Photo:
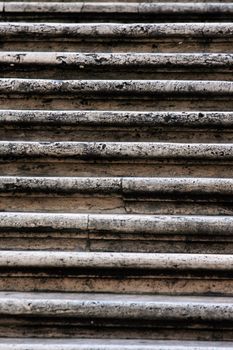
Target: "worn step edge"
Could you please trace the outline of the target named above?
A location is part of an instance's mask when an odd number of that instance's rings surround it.
[[[58,110],[54,111],[46,110],[0,110],[0,126],[10,125],[14,125],[17,127],[23,125],[39,125],[39,126],[51,124],[60,126],[92,126],[96,127],[97,125],[115,127],[135,127],[139,126],[144,128],[153,126],[172,127],[212,128],[233,128],[233,112],[224,112],[212,111],[208,112],[204,111],[178,112],[174,111],[168,112],[164,111],[158,112],[142,112],[120,111],[84,111],[86,110],[78,111],[64,111]]]
[[[64,37],[65,35],[66,40],[73,39],[80,40],[83,38],[91,38],[92,41],[100,38],[121,40],[130,39],[144,40],[157,39],[165,37],[178,37],[191,38],[189,37],[198,38],[203,40],[206,38],[220,38],[224,39],[233,37],[233,25],[231,22],[223,23],[165,23],[146,24],[140,23],[128,24],[106,23],[101,24],[99,23],[83,23],[77,24],[69,23],[26,23],[8,22],[6,23],[0,23],[0,37],[10,38],[14,37],[21,36],[24,40],[29,37],[34,38],[47,38]]]
[[[122,160],[139,159],[147,160],[166,159],[199,160],[212,160],[220,162],[233,160],[233,143],[227,143],[222,144],[218,143],[177,143],[153,142],[36,142],[14,141],[0,141],[0,158],[9,158],[13,159],[26,158],[40,158],[67,159],[71,158],[79,160],[108,159]]]
[[[214,273],[219,272],[233,272],[233,256],[221,254],[192,254],[140,253],[128,253],[77,252],[31,251],[3,251],[0,251],[0,268],[11,268],[18,269],[22,268],[39,269],[43,268],[88,269],[99,269],[99,274],[101,274],[101,269],[126,269],[141,271],[139,270],[162,271],[166,270],[171,271],[208,272]]]
[[[233,342],[215,341],[174,341],[176,340],[168,341],[140,339],[77,339],[79,338],[71,339],[37,339],[9,338],[7,339],[3,338],[0,341],[0,350],[119,350],[184,350],[188,349],[191,350],[216,350],[214,349],[228,350],[233,348]]]
[[[11,193],[39,193],[48,195],[52,195],[56,194],[61,195],[78,194],[91,195],[95,194],[100,195],[109,195],[114,194],[122,196],[137,197],[144,197],[179,200],[180,201],[194,198],[206,201],[214,199],[232,201],[233,193],[233,179],[229,178],[198,178],[192,177],[186,178],[154,177],[156,178],[138,177],[77,177],[30,177],[0,176],[0,194]]]
[[[60,80],[38,79],[22,79],[7,78],[3,79],[0,79],[0,94],[19,94],[26,95],[35,94],[46,95],[50,94],[63,95],[61,94],[85,95],[92,96],[105,94],[105,96],[120,95],[146,95],[150,96],[159,95],[191,95],[216,96],[233,95],[233,81],[191,80]]]
[[[0,292],[0,315],[16,316],[19,315],[43,317],[77,317],[81,319],[107,319],[130,320],[177,321],[184,321],[188,319],[189,321],[220,322],[233,322],[233,298],[229,297],[176,297],[149,295],[130,295],[114,294],[114,299],[112,294],[76,293],[28,293]]]
[[[87,13],[106,14],[141,14],[145,15],[150,14],[161,14],[174,15],[178,16],[182,14],[220,14],[233,14],[233,5],[228,3],[188,3],[184,2],[178,3],[160,3],[134,2],[130,3],[122,2],[79,2],[78,3],[72,2],[68,2],[64,3],[58,2],[43,3],[39,2],[5,2],[0,2],[0,11],[6,15],[13,13],[36,13],[43,14],[50,13],[54,14],[58,13],[83,14]]]
[[[184,234],[207,235],[231,235],[233,232],[233,217],[229,216],[196,216],[192,215],[188,216],[150,215],[110,214],[84,214],[40,213],[0,212],[0,228],[3,230],[19,230],[23,232],[30,230],[33,236],[33,232],[62,231],[71,231],[75,233],[78,231],[91,232],[99,231],[103,232],[122,233],[130,233],[134,234],[138,233],[157,234],[171,234],[180,235]]]
[[[216,68],[220,68],[224,70],[232,69],[233,65],[233,54],[223,53],[175,53],[177,54],[169,53],[99,53],[49,52],[34,52],[4,51],[0,53],[0,64],[4,65],[19,65],[23,66],[27,65],[32,66],[43,66],[47,67],[56,66],[60,66],[64,69],[70,66],[71,68],[74,66],[83,69],[90,67],[93,68],[108,68],[129,67],[127,66],[138,67],[151,68],[155,67],[157,69],[162,67],[168,70],[178,68],[182,69],[195,67],[211,69]]]

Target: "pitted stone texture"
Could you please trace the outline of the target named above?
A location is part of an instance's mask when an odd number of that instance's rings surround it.
[[[119,214],[89,214],[35,213],[6,213],[0,212],[0,228],[10,230],[31,230],[31,232],[62,231],[71,231],[75,232],[79,231],[123,233],[139,234],[148,233],[146,234],[163,235],[172,234],[181,235],[185,234],[190,235],[210,236],[215,235],[228,235],[233,234],[233,218],[230,216],[196,216],[192,215],[188,216],[164,215],[141,215]]]
[[[48,37],[52,38],[61,37],[71,38],[79,40],[83,38],[109,38],[118,40],[133,39],[145,40],[155,39],[161,37],[190,37],[206,39],[207,38],[233,38],[233,24],[229,22],[230,23],[180,23],[158,24],[142,24],[138,23],[132,24],[114,24],[116,23],[90,24],[86,23],[78,24],[43,23],[39,24],[10,22],[11,23],[0,23],[0,37],[10,38],[14,37],[23,36],[24,38],[32,36],[42,38]]]
[[[0,63],[15,64],[26,64],[30,65],[33,64],[49,66],[52,65],[73,65],[77,66],[82,65],[82,69],[86,66],[133,66],[137,67],[146,66],[155,67],[165,66],[169,64],[180,67],[185,66],[193,67],[197,66],[210,68],[219,67],[227,69],[233,66],[233,55],[225,53],[188,53],[182,54],[166,53],[162,54],[156,53],[114,53],[116,54],[108,53],[90,53],[56,52],[20,52],[4,51],[0,53]]]
[[[48,268],[83,269],[94,269],[96,274],[101,275],[102,269],[122,269],[122,275],[125,269],[140,271],[146,270],[153,271],[173,271],[182,273],[184,271],[191,273],[201,274],[204,272],[212,273],[223,272],[233,273],[233,255],[213,254],[174,254],[130,253],[74,252],[32,251],[34,252],[22,251],[1,251],[0,258],[0,268],[12,268],[19,269],[23,268],[38,269]],[[112,271],[108,270],[110,276]],[[129,270],[126,274],[130,274]]]
[[[176,143],[154,142],[48,142],[0,141],[0,158],[30,158],[35,157],[44,158],[48,157],[53,158],[93,159],[118,159],[116,160],[145,159],[149,160],[156,159],[176,159],[213,160],[218,161],[229,160],[233,160],[233,144],[229,143]]]
[[[38,317],[77,317],[80,319],[115,319],[120,320],[171,321],[175,322],[188,320],[190,322],[233,322],[233,298],[229,297],[179,297],[161,296],[137,295],[115,294],[98,294],[56,293],[22,293],[0,292],[0,311],[1,315],[15,316],[24,315]]]
[[[84,178],[50,177],[30,177],[4,177],[6,178],[0,177],[0,190],[3,192],[13,191],[15,192],[19,191],[40,192],[51,193],[54,191],[58,193],[62,193],[66,194],[71,193],[97,193],[101,194],[112,193],[117,193],[122,191],[121,178],[100,178],[88,177]]]
[[[0,53],[0,64],[29,65],[41,65],[46,67],[55,66],[62,66],[63,68],[66,66],[76,67],[82,69],[89,67],[130,67],[145,67],[150,68],[157,67],[162,67],[167,69],[171,69],[170,65],[174,68],[199,67],[207,69],[220,68],[223,70],[228,70],[233,67],[233,54],[227,53],[181,53],[177,54],[171,53],[111,53],[89,53],[57,52],[20,52],[4,51]]]
[[[86,95],[100,95],[105,94],[105,96],[112,95],[150,95],[183,95],[225,96],[233,94],[233,82],[229,81],[215,81],[207,80],[203,81],[199,80],[59,80],[37,79],[20,79],[6,78],[4,79],[0,79],[0,93],[29,95],[33,94],[48,95],[46,94],[55,95],[69,94]]]
[[[169,178],[160,177],[156,178],[143,178],[137,177],[133,178],[121,177],[66,177],[6,177],[2,176],[0,179],[0,188],[1,194],[12,192],[14,193],[41,193],[51,195],[58,194],[63,195],[74,194],[95,195],[93,194],[105,195],[109,195],[113,194],[123,196],[135,198],[146,197],[152,198],[169,199],[181,201],[196,199],[197,200],[208,201],[217,200],[231,202],[233,195],[233,179],[229,178]]]
[[[123,127],[134,127],[138,126],[143,127],[154,126],[171,127],[188,127],[205,129],[206,128],[233,128],[233,112],[207,112],[203,111],[183,112],[149,112],[117,111],[78,111],[74,110],[70,111],[50,111],[46,110],[42,111],[38,110],[0,110],[0,126],[9,124],[22,125],[47,125],[68,126],[100,126]]]
[[[230,3],[225,4],[219,3],[185,3],[187,2],[182,3],[170,4],[143,2],[140,3],[136,2],[129,3],[113,2],[75,2],[58,3],[56,2],[47,3],[43,2],[17,2],[11,1],[13,2],[0,2],[0,9],[6,14],[14,12],[19,12],[52,13],[89,13],[87,12],[102,13],[132,14],[136,13],[145,14],[149,13],[154,14],[193,14],[197,13],[200,14],[207,13],[214,14],[212,13],[233,14],[233,7]]]

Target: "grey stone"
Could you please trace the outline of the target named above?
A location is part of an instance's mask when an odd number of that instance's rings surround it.
[[[233,25],[231,22],[227,23],[192,23],[144,24],[140,23],[130,24],[102,23],[104,24],[96,23],[92,24],[88,23],[75,24],[65,23],[37,23],[11,23],[0,23],[0,37],[10,38],[11,37],[23,36],[24,38],[32,36],[41,37],[39,38],[48,37],[52,38],[66,36],[64,37],[74,38],[78,40],[82,38],[110,38],[118,40],[119,38],[123,40],[128,39],[144,39],[148,40],[163,37],[181,37],[208,38],[233,38]]]
[[[73,66],[77,67],[82,66],[82,69],[88,67],[119,67],[124,66],[137,67],[137,68],[146,66],[151,68],[163,66],[168,69],[168,65],[172,65],[174,67],[186,67],[213,68],[220,68],[226,70],[233,67],[233,54],[229,53],[113,53],[84,53],[62,52],[20,52],[4,51],[0,53],[0,64],[35,65],[41,65],[46,67],[55,66]]]
[[[199,341],[165,341],[141,339],[69,339],[25,339],[11,338],[9,339],[0,339],[0,350],[119,350],[187,350],[185,349],[194,350],[200,350],[231,349],[233,346],[233,342],[213,342],[207,341],[203,342]]]
[[[119,350],[187,350],[185,349],[194,350],[212,350],[219,349],[223,350],[228,349],[232,349],[233,345],[233,342],[221,342],[223,341],[216,342],[204,341],[206,342],[198,341],[165,341],[141,339],[69,339],[23,339],[12,338],[8,339],[0,339],[0,350]]]
[[[231,202],[233,195],[233,179],[227,178],[195,178],[191,177],[187,178],[165,178],[161,177],[153,178],[145,178],[136,177],[132,178],[122,177],[48,177],[18,177],[2,176],[0,179],[0,188],[1,194],[11,192],[16,193],[25,192],[28,194],[32,193],[55,194],[65,195],[72,194],[96,195],[94,194],[105,195],[113,195],[128,196],[133,198],[142,197],[156,198],[178,200],[191,200],[193,199],[205,201],[205,202],[214,200]]]
[[[233,273],[233,255],[213,254],[184,254],[146,253],[133,253],[83,252],[75,252],[31,251],[1,251],[0,258],[0,268],[14,268],[19,270],[23,267],[34,269],[48,268],[92,269],[96,269],[101,276],[102,269],[122,269],[122,275],[124,270],[133,269],[137,271],[175,271],[176,273],[184,271],[191,273],[194,271],[198,275],[207,272],[216,274],[219,272]],[[111,276],[111,271],[107,274]]]
[[[139,295],[130,295],[124,294],[124,298],[119,294],[103,294],[57,293],[24,293],[0,292],[0,311],[1,315],[25,315],[37,317],[77,317],[83,319],[93,319],[97,318],[125,320],[171,321],[176,322],[187,320],[191,321],[214,322],[233,322],[233,297],[209,297],[203,296],[197,297],[175,296]]]
[[[64,111],[58,110],[54,111],[42,110],[0,110],[0,125],[6,125],[10,124],[21,125],[25,124],[32,125],[44,125],[49,124],[61,126],[64,125],[79,126],[83,125],[88,126],[94,126],[129,127],[133,126],[148,127],[148,126],[155,127],[160,126],[171,127],[189,127],[205,129],[206,128],[215,128],[219,127],[224,128],[233,128],[233,112],[208,112],[204,111],[190,112],[158,112],[145,112],[123,111],[84,111],[78,111],[74,110],[70,111]]]
[[[155,142],[38,142],[16,141],[0,141],[0,158],[25,158],[38,157],[51,158],[96,159],[119,159],[123,160],[138,159],[145,159],[149,160],[156,159],[178,159],[215,160],[219,162],[225,160],[233,160],[233,144],[229,143],[177,143]]]
[[[229,96],[233,95],[233,82],[229,81],[218,81],[184,80],[60,80],[38,79],[20,79],[7,78],[3,79],[0,79],[0,93],[5,94],[17,94],[30,95],[35,94],[44,95],[48,94],[53,95],[71,94],[75,95],[100,95],[105,94],[106,96],[110,95],[147,95],[151,96],[162,95],[191,95],[214,96]]]
[[[72,230],[75,232],[79,231],[102,232],[108,231],[114,233],[130,233],[134,234],[139,233],[147,233],[157,235],[175,234],[180,235],[185,234],[189,235],[193,234],[202,236],[223,235],[229,235],[233,234],[233,218],[230,216],[197,216],[191,215],[187,216],[167,215],[141,215],[119,214],[91,214],[49,213],[6,213],[0,212],[0,229],[12,229],[31,230],[31,232],[43,231],[59,231]]]

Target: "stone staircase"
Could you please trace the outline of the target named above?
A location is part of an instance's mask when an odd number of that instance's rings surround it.
[[[0,2],[0,250],[0,350],[196,350],[233,349],[233,77],[233,6],[231,1],[141,2],[55,2]]]

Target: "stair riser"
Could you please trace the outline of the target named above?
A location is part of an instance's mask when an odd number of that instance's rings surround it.
[[[78,325],[74,323],[67,325],[60,325],[52,319],[47,323],[44,319],[37,325],[33,319],[14,319],[8,317],[0,320],[0,337],[26,338],[33,337],[40,339],[46,338],[62,338],[69,339],[82,337],[90,339],[95,338],[102,339],[144,339],[177,340],[181,341],[184,340],[194,340],[196,339],[204,341],[220,341],[218,340],[232,341],[232,329],[215,328],[214,330],[207,330],[202,327],[193,330],[188,328],[184,329],[159,327],[152,330],[136,328],[110,327],[99,326],[91,328],[91,327]]]
[[[92,128],[52,126],[48,125],[34,126],[32,125],[28,126],[15,125],[11,126],[0,126],[0,140],[18,141],[27,139],[29,141],[57,141],[58,139],[61,141],[123,141],[140,141],[144,142],[148,141],[161,142],[212,142],[216,143],[233,142],[233,131],[229,129],[207,129],[199,129],[183,128],[178,129],[173,127],[168,129],[154,126],[149,128],[145,128],[141,127],[137,128],[127,128],[113,127],[109,128],[94,124]]]
[[[139,41],[134,42],[130,41],[126,42],[120,41],[113,42],[112,39],[98,42],[98,40],[92,41],[72,42],[66,38],[62,39],[37,41],[34,37],[31,41],[22,37],[14,40],[10,40],[6,38],[0,39],[0,46],[1,50],[12,51],[17,51],[15,50],[24,51],[26,50],[31,51],[60,51],[67,52],[71,51],[84,52],[124,52],[128,53],[129,52],[173,53],[177,52],[181,53],[188,52],[209,52],[218,53],[227,52],[232,53],[232,45],[233,43],[231,39],[217,40],[218,39],[204,40],[199,40],[185,39],[181,37],[169,41],[163,38],[162,40],[153,40],[145,42]]]
[[[91,176],[95,173],[95,176],[136,176],[158,176],[192,176],[229,177],[233,177],[233,164],[230,162],[214,162],[210,163],[198,161],[184,161],[170,162],[166,159],[162,162],[157,161],[153,162],[119,162],[104,161],[80,162],[74,160],[57,162],[53,160],[36,161],[36,159],[16,160],[7,158],[9,159],[0,159],[0,169],[1,175],[22,176],[67,176],[68,173],[71,176]]]
[[[233,340],[232,332],[233,326],[227,327],[219,323],[208,329],[202,324],[194,324],[192,328],[187,323],[182,325],[176,322],[172,325],[152,324],[151,320],[148,325],[144,320],[139,326],[136,322],[130,321],[124,324],[122,321],[117,325],[113,323],[107,324],[101,320],[91,321],[89,323],[79,322],[73,319],[68,321],[63,318],[63,322],[55,318],[46,319],[42,317],[38,320],[38,318],[14,317],[9,316],[6,318],[0,317],[0,337],[20,337],[25,338],[32,337],[41,338],[45,337],[50,338],[60,338],[64,337],[69,339],[76,338],[113,338],[139,339],[182,340],[203,340],[216,341],[223,340],[228,341]],[[89,325],[92,321],[92,326]]]
[[[22,96],[4,95],[0,94],[0,104],[2,109],[37,109],[46,110],[50,109],[67,110],[84,110],[88,109],[93,110],[108,110],[141,111],[143,106],[143,111],[149,111],[153,110],[162,111],[177,111],[184,110],[188,111],[199,110],[213,111],[211,110],[232,111],[233,109],[233,101],[230,96],[221,98],[217,96],[213,97],[203,98],[197,96],[190,98],[170,96],[166,98],[155,96],[148,98],[142,98],[135,96],[132,98],[119,98],[117,99],[112,96],[102,99],[98,98],[98,99],[76,96],[78,97],[70,96],[57,98],[50,95],[36,98],[35,95]]]
[[[90,251],[123,252],[168,253],[204,253],[212,254],[217,253],[233,254],[233,240],[231,235],[227,236],[220,236],[204,237],[188,235],[181,235],[177,236],[171,235],[141,235],[134,234],[130,235],[124,234],[110,234],[104,233],[95,234],[75,233],[71,234],[65,233],[35,233],[32,231],[28,233],[24,232],[19,233],[10,231],[5,231],[1,229],[1,249],[12,250],[16,249],[23,250],[49,250],[76,251]]]
[[[177,279],[174,275],[166,276],[151,276],[147,277],[146,274],[141,278],[136,278],[132,276],[124,278],[121,272],[115,279],[110,277],[107,278],[87,276],[77,277],[69,276],[68,270],[63,276],[60,270],[54,277],[52,273],[35,274],[31,277],[24,273],[16,273],[9,271],[5,274],[11,275],[4,277],[0,271],[0,288],[5,291],[28,292],[32,292],[36,290],[38,292],[85,292],[89,293],[93,292],[110,293],[150,293],[176,295],[205,295],[214,294],[218,295],[232,296],[233,280],[228,276],[222,279],[217,276],[208,277],[204,275],[198,278],[187,276],[187,278],[180,276]],[[34,274],[31,270],[29,275]]]
[[[178,70],[175,66],[173,69],[169,67],[162,69],[157,68],[140,69],[140,67],[129,67],[125,68],[117,67],[105,68],[102,70],[97,68],[81,69],[74,67],[66,68],[62,66],[56,69],[40,66],[42,67],[19,67],[15,66],[14,68],[0,65],[1,73],[1,78],[23,78],[34,79],[38,78],[43,79],[57,79],[58,75],[62,79],[112,79],[140,79],[144,80],[151,79],[157,80],[158,79],[165,80],[169,79],[186,80],[190,80],[194,79],[199,80],[225,80],[232,81],[233,79],[232,74],[233,70],[219,70],[214,67],[210,70],[204,71],[201,67],[198,69],[185,69],[185,68]]]
[[[33,196],[29,197],[23,196],[18,196],[14,195],[9,197],[5,196],[0,198],[0,211],[11,211],[40,212],[51,212],[90,213],[100,213],[104,211],[106,213],[119,213],[123,214],[127,213],[136,214],[155,214],[188,215],[232,215],[233,208],[233,204],[228,202],[218,203],[210,203],[206,202],[200,203],[189,203],[181,201],[177,203],[168,201],[152,201],[129,201],[116,197],[73,197],[55,197],[53,198]]]

